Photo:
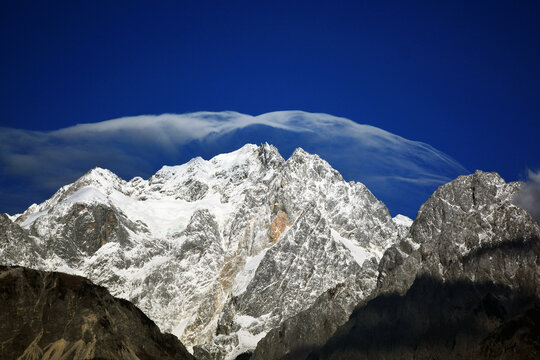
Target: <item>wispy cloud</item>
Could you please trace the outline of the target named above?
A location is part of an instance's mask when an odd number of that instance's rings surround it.
[[[540,223],[540,171],[536,172],[529,170],[528,173],[528,180],[523,183],[519,192],[515,195],[513,200],[515,204],[522,208],[526,210]]]
[[[282,111],[253,116],[232,112],[201,112],[177,115],[173,114],[135,116],[88,124],[83,124],[48,132],[43,132],[6,128],[0,129],[0,184],[3,198],[8,199],[7,195],[24,188],[28,189],[29,196],[26,202],[20,200],[3,203],[0,211],[19,211],[34,201],[41,201],[61,186],[73,181],[89,169],[96,166],[108,168],[124,177],[149,176],[163,165],[179,164],[197,155],[208,157],[221,152],[231,151],[247,142],[258,143],[265,141],[275,145],[286,156],[299,146],[326,159],[348,179],[362,181],[386,203],[398,187],[422,186],[427,188],[422,194],[460,174],[467,172],[460,164],[445,154],[426,144],[409,140],[375,127],[359,124],[347,119],[324,114],[316,114],[299,111]],[[35,197],[36,192],[41,197],[30,199],[30,194]]]

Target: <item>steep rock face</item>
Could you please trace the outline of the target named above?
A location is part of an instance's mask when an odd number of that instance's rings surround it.
[[[200,356],[215,359],[234,359],[238,354],[251,351],[265,334],[292,316],[306,309],[328,290],[342,282],[356,302],[368,295],[376,284],[375,268],[385,249],[398,240],[404,231],[392,219],[385,206],[374,197],[364,185],[345,181],[327,162],[298,148],[286,162],[274,147],[265,144],[260,146],[248,145],[232,153],[219,155],[209,160],[196,158],[183,165],[163,168],[147,180],[140,178],[124,181],[107,170],[96,168],[74,183],[63,187],[47,202],[32,206],[13,223],[6,217],[6,226],[19,234],[0,243],[0,250],[9,255],[2,262],[82,275],[107,288],[114,295],[131,300],[164,330],[176,334],[188,348],[195,347]],[[17,252],[10,239],[25,238],[24,245],[30,250]]]
[[[29,235],[25,230],[15,223],[5,214],[0,214],[0,258],[4,265],[26,264],[28,266],[36,268],[44,266],[44,264],[41,252],[42,250],[39,245],[39,240]]]
[[[0,266],[0,301],[2,305],[0,309],[0,358],[5,359],[88,359],[92,358],[113,359],[194,359],[175,336],[161,333],[156,325],[131,303],[112,297],[103,287],[97,286],[81,277],[59,273],[42,272],[25,268]]]
[[[313,351],[309,359],[363,359],[383,357],[387,359],[424,358],[456,359],[466,357],[490,358],[493,354],[489,346],[496,339],[501,339],[500,358],[519,358],[518,354],[525,354],[524,349],[533,349],[525,358],[534,358],[540,352],[538,334],[530,330],[538,326],[538,318],[534,314],[540,298],[540,226],[527,212],[511,204],[511,200],[519,185],[515,183],[506,184],[497,174],[477,171],[475,174],[461,177],[439,188],[421,208],[410,230],[408,237],[388,249],[380,262],[378,284],[368,303],[360,305],[346,324],[341,327],[321,349]]]
[[[306,207],[306,202],[313,201],[340,235],[353,240],[366,247],[383,247],[391,245],[395,238],[396,228],[384,204],[377,200],[369,190],[361,183],[345,182],[339,173],[316,155],[309,154],[301,149],[297,149],[286,162],[280,190],[281,190],[283,205],[289,213],[296,215]]]
[[[357,304],[364,299],[353,289],[357,287],[346,283],[340,283],[319,296],[312,306],[294,316],[283,321],[278,328],[274,328],[262,339],[258,343],[251,357],[252,360],[291,359],[304,359],[314,350],[325,344],[334,333],[338,327],[346,322]],[[373,278],[376,274],[376,263],[371,267],[364,267],[361,275],[356,278]]]
[[[336,232],[331,228],[313,202],[283,235],[279,242],[267,250],[247,286],[235,293],[225,308],[218,324],[218,335],[212,343],[197,349],[194,354],[201,358],[219,357],[222,350],[231,357],[241,354],[236,349],[249,349],[250,341],[254,344],[271,329],[276,327],[290,316],[304,310],[321,295],[320,289],[329,289],[341,284],[354,294],[353,299],[358,300],[368,295],[375,285],[375,274],[376,260],[368,257],[361,264],[353,257]]]
[[[127,239],[127,233],[124,226],[119,226],[119,221],[115,210],[111,207],[100,205],[75,204],[74,206],[70,207],[67,213],[52,219],[47,219],[47,224],[53,223],[62,225],[55,229],[54,236],[50,238],[47,242],[56,254],[70,265],[74,265],[79,261],[81,256],[91,256],[103,246],[109,242],[117,242],[122,246],[130,246],[129,241]],[[37,237],[41,237],[42,233],[37,231],[44,219],[41,218],[35,221],[30,229],[31,234]],[[50,227],[47,231],[51,231]]]

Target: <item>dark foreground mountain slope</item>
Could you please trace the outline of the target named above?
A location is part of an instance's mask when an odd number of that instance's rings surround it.
[[[63,359],[67,360],[86,359],[179,359],[194,359],[175,336],[161,333],[156,325],[136,307],[128,301],[112,297],[105,288],[95,285],[85,278],[61,273],[37,271],[21,267],[0,267],[0,359]]]

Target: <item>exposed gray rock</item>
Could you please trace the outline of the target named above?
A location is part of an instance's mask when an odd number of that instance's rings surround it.
[[[330,289],[317,298],[313,305],[294,316],[283,321],[278,328],[272,329],[263,339],[259,341],[256,348],[251,357],[252,360],[260,360],[283,359],[291,360],[296,359],[305,359],[312,351],[325,344],[327,340],[331,337],[338,327],[347,321],[355,306],[365,299],[354,290],[366,283],[352,284],[346,282],[341,283]],[[357,278],[373,278],[376,273],[376,262],[372,267],[366,265],[362,270],[362,274]],[[365,288],[367,294],[371,288]]]
[[[38,239],[31,237],[25,230],[15,223],[5,214],[0,214],[0,257],[2,264],[7,265],[26,264],[29,266],[37,268],[45,265],[44,264],[42,254],[43,249],[40,248]]]
[[[388,249],[381,261],[378,292],[397,292],[404,293],[418,275],[426,274],[447,281],[467,278],[474,281],[489,281],[510,286],[519,286],[522,281],[531,284],[536,283],[525,280],[523,276],[540,276],[535,257],[525,259],[506,256],[503,249],[512,248],[512,243],[517,242],[518,248],[524,242],[537,240],[540,236],[540,228],[537,222],[524,210],[511,203],[512,197],[519,188],[519,183],[507,183],[497,174],[477,171],[472,175],[462,176],[438,189],[421,208],[411,228],[409,237]]]

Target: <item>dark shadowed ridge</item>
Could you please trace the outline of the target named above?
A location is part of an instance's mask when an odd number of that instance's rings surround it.
[[[161,333],[155,323],[151,320],[129,301],[112,297],[105,288],[95,285],[85,278],[56,272],[44,272],[21,267],[12,267],[0,266],[0,344],[0,359],[7,359],[112,359],[128,359],[137,360],[166,359],[185,360],[194,359],[175,336]]]
[[[445,283],[432,277],[424,276],[416,279],[413,285],[404,296],[393,294],[380,295],[353,313],[349,322],[339,330],[334,335],[322,348],[311,353],[308,359],[368,359],[379,358],[392,359],[415,358],[457,359],[473,357],[477,359],[537,359],[540,354],[540,332],[536,331],[540,325],[540,299],[529,292],[491,283],[476,283],[469,281],[460,281]],[[496,338],[500,351],[495,357],[490,345]]]

